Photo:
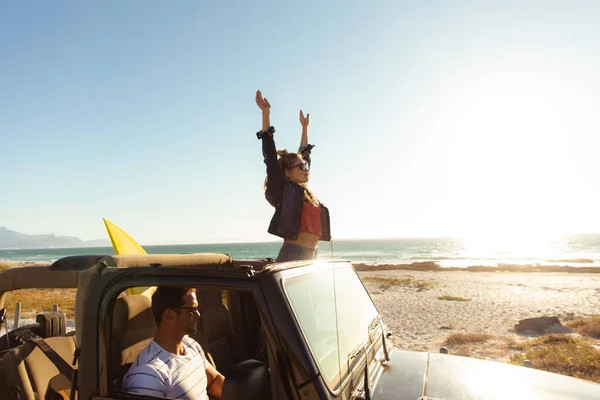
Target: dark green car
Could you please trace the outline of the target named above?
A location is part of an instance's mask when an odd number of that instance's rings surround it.
[[[14,331],[24,344],[9,346],[0,364],[0,398],[42,399],[57,393],[67,397],[76,391],[80,399],[137,399],[150,397],[123,392],[120,385],[121,379],[139,352],[153,337],[156,328],[150,308],[150,294],[157,285],[196,287],[201,314],[196,339],[206,351],[210,361],[225,377],[222,399],[416,399],[600,399],[600,384],[524,367],[445,354],[407,351],[393,346],[388,329],[351,264],[346,261],[311,261],[276,263],[271,260],[234,260],[223,254],[183,255],[101,256],[67,257],[48,267],[14,268],[0,273],[0,309],[7,291],[29,287],[77,287],[75,333],[42,336],[36,327],[28,327],[29,339]],[[52,351],[68,363],[68,368],[53,356]],[[133,287],[145,293],[131,295]]]

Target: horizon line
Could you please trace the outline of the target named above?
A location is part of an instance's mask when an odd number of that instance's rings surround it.
[[[338,241],[366,241],[389,240],[409,240],[413,239],[434,240],[465,240],[465,236],[455,235],[441,235],[437,236],[408,236],[386,237],[372,237],[368,238],[346,237],[339,238],[331,241],[332,244]],[[140,245],[154,247],[177,246],[195,246],[218,245],[241,244],[269,244],[282,243],[282,240],[263,240],[259,241],[238,241],[216,242],[190,243],[191,242],[175,243],[148,243],[144,244],[140,243]],[[82,246],[58,247],[4,248],[0,248],[0,251],[43,250],[62,250],[92,248],[111,248],[112,246],[109,239],[91,239],[84,242],[102,240],[106,240],[109,244],[105,246]],[[600,235],[600,232],[579,232],[577,233],[567,233],[556,235],[557,237],[583,235]]]

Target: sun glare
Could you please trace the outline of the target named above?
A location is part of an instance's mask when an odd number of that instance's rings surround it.
[[[523,375],[519,369],[502,366],[493,369],[494,365],[489,365],[485,364],[479,369],[468,370],[464,378],[467,383],[472,395],[476,398],[501,399],[511,398],[514,393],[519,393],[520,398],[535,398],[535,392],[531,385]],[[502,385],[498,382],[510,382],[510,385]],[[490,387],[494,389],[490,393]]]
[[[576,135],[598,125],[591,119],[595,113],[589,108],[594,102],[581,77],[569,75],[557,67],[532,63],[520,65],[514,62],[506,65],[475,65],[454,75],[434,93],[438,102],[428,127],[436,134],[437,143],[433,143],[445,162],[443,169],[449,187],[453,192],[448,201],[463,218],[460,222],[462,232],[483,246],[485,242],[506,244],[512,247],[534,246],[533,241],[577,229],[577,221],[586,221],[582,210],[567,206],[573,202],[572,194],[588,186],[578,178],[577,162],[581,155],[575,150]]]
[[[513,259],[520,257],[525,258],[535,256],[540,257],[551,256],[549,244],[556,236],[546,234],[542,232],[524,232],[515,231],[508,233],[502,232],[490,233],[488,232],[477,235],[466,235],[462,238],[465,250],[469,254],[475,257],[490,257],[490,255],[494,255],[499,258],[505,257]]]

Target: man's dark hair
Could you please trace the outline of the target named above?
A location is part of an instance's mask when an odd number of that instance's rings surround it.
[[[154,318],[157,324],[160,324],[163,314],[166,309],[178,309],[184,305],[183,297],[189,292],[195,289],[182,287],[159,286],[154,293],[152,297],[152,310]]]

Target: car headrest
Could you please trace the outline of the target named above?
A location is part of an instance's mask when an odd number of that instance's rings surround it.
[[[216,289],[196,288],[196,296],[198,300],[201,311],[202,309],[219,308],[223,305],[222,300],[222,293],[220,289]]]
[[[112,328],[113,332],[128,332],[150,328],[155,328],[156,324],[152,313],[151,300],[148,296],[142,295],[128,295],[117,299],[113,312],[113,323]]]

